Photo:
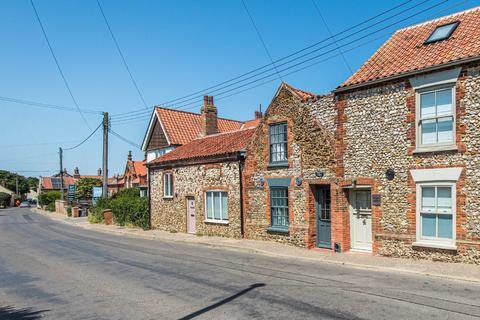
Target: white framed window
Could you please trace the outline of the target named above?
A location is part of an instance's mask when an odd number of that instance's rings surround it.
[[[426,183],[417,183],[417,240],[416,244],[441,248],[454,248],[456,236],[456,194],[455,183],[447,182],[430,182]]]
[[[430,149],[435,150],[455,147],[455,86],[451,84],[446,86],[439,86],[432,88],[421,89],[416,92],[417,116],[417,145],[419,150],[426,150]]]
[[[286,121],[281,123],[277,123],[269,125],[269,132],[270,164],[283,164],[288,163],[288,131]]]
[[[225,191],[206,191],[205,194],[205,221],[209,222],[220,223],[228,223],[228,193]]]
[[[169,172],[163,174],[163,192],[164,198],[173,198],[174,187],[173,182],[173,173]]]

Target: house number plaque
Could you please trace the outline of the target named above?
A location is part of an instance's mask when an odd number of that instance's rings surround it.
[[[379,194],[372,194],[371,198],[371,202],[373,206],[380,206],[381,204],[381,195]]]

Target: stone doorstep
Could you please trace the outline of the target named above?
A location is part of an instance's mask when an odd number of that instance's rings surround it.
[[[322,252],[318,250],[310,250],[281,244],[275,242],[207,236],[199,236],[182,233],[171,233],[159,230],[145,230],[115,226],[109,226],[101,224],[91,224],[85,219],[70,219],[58,214],[53,214],[35,209],[33,211],[64,223],[86,229],[125,236],[140,237],[155,240],[177,242],[192,245],[202,245],[214,248],[222,248],[237,251],[260,254],[275,257],[300,259],[312,262],[322,262],[342,265],[355,268],[375,270],[385,272],[406,273],[429,276],[447,279],[480,283],[480,267],[474,264],[448,263],[425,260],[404,259],[398,258],[375,256],[368,254],[348,253],[336,254],[332,252]]]

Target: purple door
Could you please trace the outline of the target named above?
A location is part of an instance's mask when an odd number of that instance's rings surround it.
[[[196,226],[195,207],[195,202],[194,198],[187,198],[187,232],[190,233],[196,233]]]

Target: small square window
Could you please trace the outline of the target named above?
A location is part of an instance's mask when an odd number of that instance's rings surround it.
[[[457,22],[450,23],[445,25],[439,26],[435,29],[425,42],[425,44],[426,44],[443,40],[448,39],[452,34],[455,30],[456,28],[459,24],[458,20]]]

